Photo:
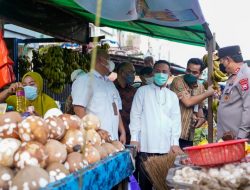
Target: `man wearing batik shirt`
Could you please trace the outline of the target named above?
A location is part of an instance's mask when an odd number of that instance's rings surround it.
[[[117,69],[117,79],[114,83],[118,91],[122,101],[122,110],[120,110],[120,112],[124,126],[126,133],[126,144],[129,144],[130,142],[131,137],[129,128],[130,118],[130,112],[132,104],[133,98],[136,92],[136,87],[135,89],[132,85],[134,81],[135,77],[135,69],[132,63],[125,62],[120,64]]]
[[[180,138],[179,143],[181,148],[187,147],[193,145],[193,141],[195,128],[200,127],[205,121],[202,108],[203,100],[210,96],[213,96],[214,91],[211,85],[206,92],[205,92],[202,84],[197,83],[197,79],[199,78],[202,73],[203,67],[203,62],[197,58],[193,58],[188,61],[187,66],[186,75],[176,77],[173,81],[171,85],[171,90],[175,92],[179,98],[180,104],[181,113],[182,129]]]

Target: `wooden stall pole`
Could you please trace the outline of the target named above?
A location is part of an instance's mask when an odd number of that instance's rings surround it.
[[[209,40],[208,45],[208,86],[212,85],[213,84],[212,79],[213,65],[213,53],[215,50],[215,44],[216,46],[215,39],[215,34],[213,34],[213,37]],[[211,143],[213,142],[213,114],[212,105],[213,97],[209,97],[208,100],[208,142]]]
[[[4,33],[4,20],[0,18],[0,32],[2,30]]]

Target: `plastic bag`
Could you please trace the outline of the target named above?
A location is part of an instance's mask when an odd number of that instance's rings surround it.
[[[9,84],[14,81],[16,80],[16,78],[13,69],[13,65],[14,63],[8,55],[8,51],[4,40],[3,37],[3,32],[4,31],[0,30],[0,88],[4,87],[5,85]]]

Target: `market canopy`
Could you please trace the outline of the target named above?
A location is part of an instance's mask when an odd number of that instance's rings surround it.
[[[103,0],[102,7],[102,13],[101,26],[106,26],[118,29],[137,33],[153,37],[160,38],[182,43],[200,46],[204,46],[207,32],[208,32],[203,26],[205,20],[203,16],[199,5],[198,0],[148,0],[146,4],[146,0],[129,0],[123,1],[107,0]],[[95,19],[96,5],[96,0],[48,0],[55,5],[71,11],[89,21],[94,23]],[[153,11],[158,10],[160,11]]]
[[[101,15],[106,18],[101,18],[101,26],[105,26],[131,32],[182,43],[200,46],[205,46],[207,39],[211,38],[211,33],[205,22],[197,0],[187,0],[183,1],[179,0],[152,0],[146,2],[163,2],[161,5],[166,5],[162,11],[150,11],[145,4],[145,0],[125,0],[129,2],[139,2],[141,6],[138,9],[138,4],[133,5],[139,10],[134,14],[133,10],[129,12],[130,16],[129,18],[121,19],[113,18],[108,15]],[[88,21],[94,23],[95,19],[94,9],[96,1],[84,1],[64,0],[10,0],[6,1],[0,0],[0,17],[15,24],[19,25],[60,38],[65,39],[72,40],[77,42],[86,43],[88,32],[86,29]],[[110,4],[106,4],[104,0],[103,11],[108,7],[120,10],[115,4],[116,0],[112,0],[112,6],[110,0]],[[181,11],[174,11],[170,5],[174,5],[176,7],[180,6]],[[91,2],[92,9],[84,4],[79,4],[82,2]],[[164,3],[165,1],[170,3],[168,4]],[[179,23],[179,25],[173,24],[174,23]],[[189,8],[185,7],[189,4]]]

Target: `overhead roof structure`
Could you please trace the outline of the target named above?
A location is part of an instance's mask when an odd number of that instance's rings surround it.
[[[66,40],[71,40],[80,43],[86,43],[86,35],[88,35],[87,27],[87,23],[90,22],[94,23],[96,16],[82,7],[73,0],[10,0],[6,1],[0,0],[0,17],[15,24],[50,35]],[[204,47],[206,44],[206,40],[212,36],[207,24],[205,23],[201,25],[177,27],[158,25],[160,24],[151,23],[143,20],[123,21],[114,21],[102,18],[101,19],[101,26],[105,26],[122,30],[132,32],[157,38],[164,39],[176,42]]]

